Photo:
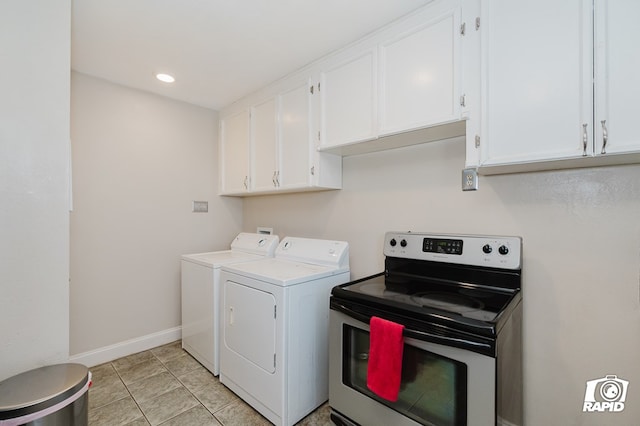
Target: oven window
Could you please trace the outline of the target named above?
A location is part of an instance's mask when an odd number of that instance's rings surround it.
[[[401,386],[397,402],[391,402],[379,397],[369,390],[366,385],[369,344],[369,332],[344,324],[343,365],[343,383],[348,386],[376,400],[402,414],[422,424],[449,426],[466,426],[467,386],[467,368],[466,364],[405,344],[403,350],[403,360]]]

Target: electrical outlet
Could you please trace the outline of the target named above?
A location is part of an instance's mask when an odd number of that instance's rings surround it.
[[[192,212],[198,212],[207,213],[208,211],[208,201],[193,201],[192,208]]]
[[[478,177],[476,169],[464,169],[462,172],[462,191],[474,191],[478,189]]]

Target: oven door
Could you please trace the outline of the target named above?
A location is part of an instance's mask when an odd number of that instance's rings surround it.
[[[369,324],[363,320],[331,308],[330,315],[330,380],[329,401],[332,411],[332,420],[337,424],[384,425],[417,425],[458,426],[495,425],[495,396],[496,368],[495,359],[489,356],[445,344],[442,337],[435,336],[439,343],[431,342],[427,333],[406,333],[423,336],[419,339],[405,337],[404,341],[402,381],[398,401],[392,402],[383,399],[372,393],[366,386],[367,364],[369,345]]]

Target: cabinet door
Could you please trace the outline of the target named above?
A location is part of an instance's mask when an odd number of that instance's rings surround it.
[[[221,175],[220,190],[221,194],[226,194],[247,192],[249,187],[249,112],[246,110],[223,118],[222,117],[220,127],[220,171]]]
[[[321,116],[321,147],[332,147],[376,138],[376,95],[375,50],[368,50],[360,55],[350,58],[336,66],[321,72],[320,82]]]
[[[251,124],[252,188],[253,191],[257,191],[272,190],[276,188],[276,179],[277,167],[276,162],[277,156],[276,152],[277,138],[277,121],[276,104],[275,97],[251,108]]]
[[[294,187],[308,186],[310,182],[310,157],[311,153],[310,110],[310,85],[308,81],[295,88],[281,94],[279,98],[280,102],[280,133],[278,179],[279,187],[283,189]]]
[[[640,28],[637,21],[640,16],[640,2],[636,0],[597,0],[595,13],[596,25],[596,74],[596,113],[596,155],[640,151],[640,139],[637,120],[637,103],[640,98],[640,56],[637,43],[640,38]],[[605,134],[607,139],[606,147],[604,144]]]
[[[579,157],[592,154],[592,87],[591,2],[587,0],[516,2],[509,0],[486,0],[481,3],[482,28],[482,87],[483,119],[481,145],[481,165],[510,164]]]
[[[460,118],[459,106],[459,42],[460,8],[457,1],[441,1],[433,6],[429,20],[421,25],[410,29],[394,38],[383,42],[380,47],[380,135],[388,134],[456,120]]]

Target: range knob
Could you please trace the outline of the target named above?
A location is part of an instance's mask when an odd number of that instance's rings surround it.
[[[485,244],[482,249],[485,254],[490,254],[492,252],[492,248],[489,244]]]
[[[498,250],[501,255],[507,255],[509,252],[509,248],[507,246],[503,245],[501,245]]]
[[[395,247],[397,243],[395,239],[393,238],[392,238],[389,243],[391,243],[389,244],[393,247]]]
[[[407,246],[407,242],[404,238],[400,243],[401,247],[405,247]]]

